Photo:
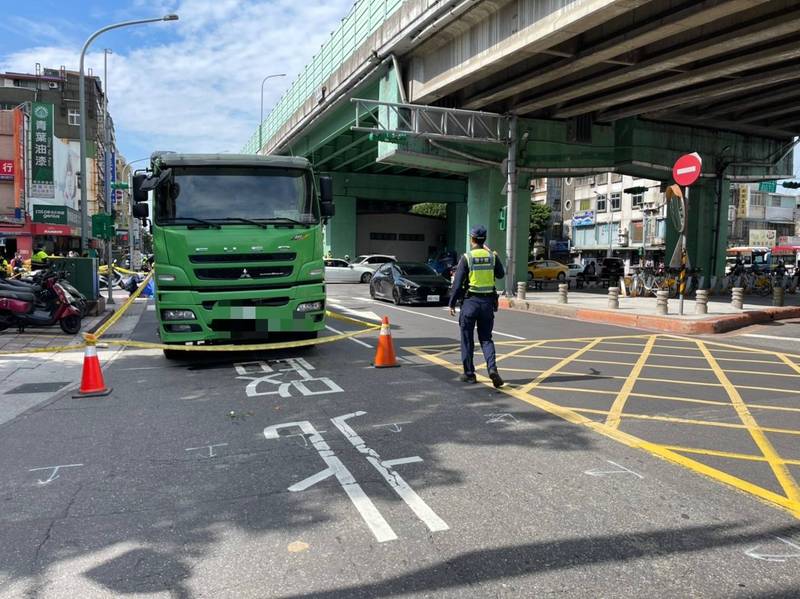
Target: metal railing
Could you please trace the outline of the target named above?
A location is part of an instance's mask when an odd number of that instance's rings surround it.
[[[262,137],[265,144],[275,135],[283,124],[289,120],[305,101],[319,90],[331,74],[333,74],[382,23],[401,6],[404,0],[358,0],[336,30],[294,81],[262,123]],[[242,152],[252,154],[258,152],[258,126],[243,148]]]

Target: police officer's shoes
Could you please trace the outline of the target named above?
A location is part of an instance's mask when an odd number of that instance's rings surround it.
[[[489,376],[495,388],[499,388],[504,385],[504,381],[496,370],[489,372]]]
[[[475,384],[477,381],[475,374],[462,374],[459,378],[460,381],[466,383],[471,384]]]

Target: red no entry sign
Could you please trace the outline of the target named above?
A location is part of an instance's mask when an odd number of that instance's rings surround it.
[[[690,186],[698,179],[701,173],[702,163],[702,159],[697,152],[681,156],[675,163],[672,170],[674,181],[678,184],[684,186]]]

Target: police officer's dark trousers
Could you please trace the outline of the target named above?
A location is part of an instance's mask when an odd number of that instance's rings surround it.
[[[496,370],[496,357],[494,344],[492,338],[492,332],[494,321],[494,303],[492,297],[471,296],[464,299],[459,318],[461,337],[460,347],[464,374],[475,374],[475,369],[473,360],[474,346],[474,332],[477,323],[478,337],[487,367],[490,372]]]

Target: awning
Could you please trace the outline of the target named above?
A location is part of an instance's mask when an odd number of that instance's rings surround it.
[[[76,237],[80,237],[81,233],[79,228],[66,225],[49,224],[33,223],[31,226],[33,236],[55,236]]]

